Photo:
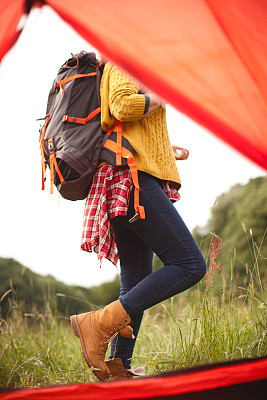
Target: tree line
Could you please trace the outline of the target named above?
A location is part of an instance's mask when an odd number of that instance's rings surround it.
[[[114,280],[100,285],[88,288],[75,285],[67,285],[57,280],[52,275],[42,276],[32,271],[13,259],[9,258],[0,258],[0,298],[4,297],[0,303],[1,318],[6,318],[10,305],[15,306],[18,304],[23,313],[42,312],[47,302],[52,310],[64,315],[69,315],[97,309],[118,298],[120,287],[120,283],[119,276],[116,276]]]

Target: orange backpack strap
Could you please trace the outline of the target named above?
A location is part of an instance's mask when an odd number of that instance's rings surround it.
[[[114,130],[117,125],[118,125],[119,121],[116,119],[114,124],[109,130],[109,131],[105,134],[109,136]]]
[[[76,62],[77,62],[75,66],[72,66],[72,67],[68,65],[68,62],[71,60],[69,59],[68,59],[64,66],[64,68],[68,68],[73,69],[77,68],[79,64],[79,60],[77,56],[72,54],[71,52],[72,57],[75,58],[76,58]]]
[[[80,124],[84,124],[90,120],[101,111],[100,107],[97,108],[89,114],[86,118],[70,117],[66,115],[63,116],[63,120],[64,122],[66,121]]]
[[[45,159],[44,155],[43,144],[40,143],[41,156],[42,170],[42,190],[46,189],[45,188],[46,171],[46,167],[44,159]]]
[[[118,123],[117,140],[116,157],[116,163],[118,166],[122,164],[122,159],[121,161],[122,153],[122,130],[123,124],[120,120]]]
[[[40,147],[41,153],[42,172],[42,190],[46,189],[45,188],[44,181],[45,183],[45,177],[46,169],[44,153],[43,146],[44,148],[44,138],[48,122],[50,118],[50,116],[49,114],[45,116],[46,121],[42,129],[41,134],[39,140]]]
[[[144,207],[139,204],[139,196],[140,188],[138,179],[138,175],[137,166],[134,157],[130,151],[122,146],[121,147],[121,156],[127,159],[127,162],[130,168],[134,185],[135,186],[134,193],[134,208],[136,212],[135,216],[131,219],[130,218],[130,222],[134,222],[138,219],[145,219],[145,212]],[[103,146],[105,147],[112,151],[116,153],[117,149],[117,144],[108,138]]]
[[[93,73],[83,74],[78,74],[70,76],[60,81],[55,83],[55,86],[59,88],[62,95],[63,95],[63,91],[62,86],[63,85],[71,81],[76,79],[89,77],[92,76],[97,76],[97,73],[95,72],[91,72]]]
[[[65,181],[59,169],[56,159],[55,153],[54,151],[53,138],[50,138],[48,141],[48,148],[50,152],[49,163],[50,161],[50,194],[54,193],[53,192],[54,176],[54,168],[55,168],[61,182],[62,183],[66,182]]]

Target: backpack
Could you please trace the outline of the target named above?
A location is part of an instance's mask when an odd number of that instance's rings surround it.
[[[139,193],[140,189],[133,149],[128,140],[122,136],[123,123],[117,120],[114,125],[108,132],[104,132],[101,125],[101,117],[100,84],[104,66],[98,64],[95,54],[82,51],[69,59],[60,67],[49,93],[45,121],[40,130],[39,140],[42,160],[42,189],[45,189],[46,169],[49,165],[50,173],[50,193],[53,193],[54,184],[62,197],[73,201],[87,198],[94,174],[101,160],[106,161],[115,167],[128,165],[130,167],[135,188],[134,197],[135,215],[129,222],[135,222],[138,218],[145,219],[144,208],[139,205]],[[117,132],[113,131],[117,125]]]

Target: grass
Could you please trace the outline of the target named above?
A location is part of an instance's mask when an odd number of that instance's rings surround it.
[[[255,261],[251,271],[247,270],[246,274],[249,278],[246,287],[239,286],[235,279],[233,262],[228,276],[216,263],[216,255],[220,246],[217,235],[212,235],[209,251],[208,270],[207,278],[191,289],[146,311],[134,353],[133,366],[143,365],[148,375],[171,370],[227,360],[267,355],[267,333],[266,314],[267,310],[266,293],[263,282],[266,278],[258,269],[259,250],[255,256]],[[4,388],[13,387],[17,388],[38,387],[66,384],[96,382],[95,378],[83,360],[78,339],[73,334],[68,318],[53,315],[48,304],[42,314],[35,310],[30,314],[23,314],[19,305],[10,301],[10,309],[8,318],[1,321],[0,352],[1,356],[0,367],[0,387]]]
[[[219,304],[213,299],[204,297],[200,302],[195,304],[191,303],[179,311],[175,299],[171,299],[170,303],[162,305],[162,309],[158,308],[153,317],[146,315],[136,351],[136,360],[143,359],[148,374],[171,370],[205,364],[242,358],[267,355],[266,326],[263,309],[256,308],[249,302],[233,301],[229,304]]]

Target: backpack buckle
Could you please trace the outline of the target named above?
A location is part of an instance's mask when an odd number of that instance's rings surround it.
[[[140,220],[140,213],[138,212],[137,211],[133,217],[129,219],[129,223],[135,223],[139,218]]]
[[[55,152],[54,151],[53,138],[50,138],[48,141],[48,149],[50,152],[51,153]]]

